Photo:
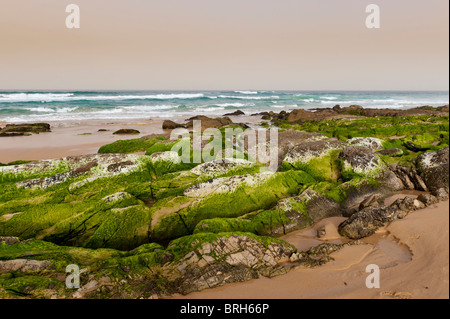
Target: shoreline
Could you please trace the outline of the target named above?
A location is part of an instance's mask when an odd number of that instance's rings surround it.
[[[331,299],[421,299],[426,298],[449,299],[449,200],[424,209],[410,213],[405,219],[396,221],[378,230],[376,234],[362,240],[363,245],[349,246],[331,255],[335,260],[324,265],[310,269],[294,269],[287,274],[269,279],[264,277],[242,283],[235,283],[190,294],[186,296],[178,295],[168,299]],[[364,271],[369,264],[380,265],[381,289],[369,289],[364,285],[368,274]],[[310,229],[298,231],[281,238],[292,238],[297,234],[306,233],[317,228],[317,224]],[[405,250],[410,251],[410,261],[406,260],[409,254]],[[320,224],[331,221],[323,220]]]

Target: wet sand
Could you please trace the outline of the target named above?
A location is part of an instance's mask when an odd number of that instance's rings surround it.
[[[395,221],[372,236],[363,240],[363,245],[349,246],[331,255],[335,260],[323,266],[312,269],[296,269],[283,276],[270,279],[262,278],[244,283],[232,284],[184,296],[176,296],[176,298],[191,299],[323,299],[333,298],[344,299],[350,298],[365,299],[449,298],[449,201],[409,214],[405,219]],[[320,242],[315,237],[316,226],[310,229],[296,232],[282,238],[304,249],[310,244],[315,245]],[[367,289],[366,284],[366,267],[371,264],[377,264],[381,270],[381,289]],[[339,224],[339,218],[323,220],[321,224],[328,223]],[[299,241],[301,237],[311,242]]]

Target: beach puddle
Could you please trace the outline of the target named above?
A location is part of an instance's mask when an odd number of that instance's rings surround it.
[[[412,260],[412,254],[408,246],[403,244],[388,232],[382,229],[374,235],[371,236],[362,240],[364,244],[372,245],[374,248],[372,252],[368,255],[366,260],[371,263],[376,264],[382,269],[393,267],[397,265],[409,262]]]

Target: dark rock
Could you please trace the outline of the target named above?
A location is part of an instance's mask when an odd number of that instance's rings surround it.
[[[194,121],[201,121],[201,131],[203,131],[209,128],[221,128],[221,127],[229,125],[233,123],[228,117],[219,118],[215,118],[215,119],[200,115],[201,116],[196,116],[189,119],[188,120],[189,122],[185,126],[189,129],[193,129],[194,127]]]
[[[382,206],[383,200],[383,196],[380,195],[382,194],[371,194],[371,195],[367,197],[360,203],[359,210],[362,210],[368,207],[377,207]]]
[[[392,207],[369,207],[353,215],[347,220],[340,224],[338,230],[341,235],[353,239],[360,239],[374,234],[377,229],[394,220],[403,218],[405,213]]]
[[[137,130],[133,129],[121,129],[113,133],[115,135],[136,135],[141,133]]]
[[[403,144],[403,146],[409,150],[415,152],[421,152],[426,151],[430,149],[429,147],[422,147],[413,143],[409,141]]]
[[[183,128],[187,127],[183,124],[176,123],[170,120],[167,120],[163,122],[163,124],[162,128],[166,130],[171,130],[179,128]]]
[[[431,192],[438,190],[440,188],[449,189],[449,146],[436,152],[430,153],[425,153],[418,156],[417,161],[417,169],[424,181],[426,185]]]
[[[236,111],[232,113],[225,114],[224,116],[238,116],[245,115],[245,113],[243,111],[239,110]]]
[[[397,164],[390,165],[391,171],[401,180],[405,189],[410,190],[428,191],[428,188],[415,167],[411,165],[407,166],[403,164]]]
[[[396,148],[391,148],[393,149],[388,149],[379,151],[377,152],[378,154],[387,156],[394,157],[402,156],[404,152],[403,151],[403,150]]]

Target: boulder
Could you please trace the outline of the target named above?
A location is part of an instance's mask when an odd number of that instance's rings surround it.
[[[442,188],[449,189],[449,146],[436,152],[425,153],[418,156],[416,163],[417,170],[424,181],[429,190],[432,192]]]
[[[184,128],[187,127],[183,124],[176,123],[170,120],[164,120],[162,128],[165,130],[173,130],[179,128]]]

